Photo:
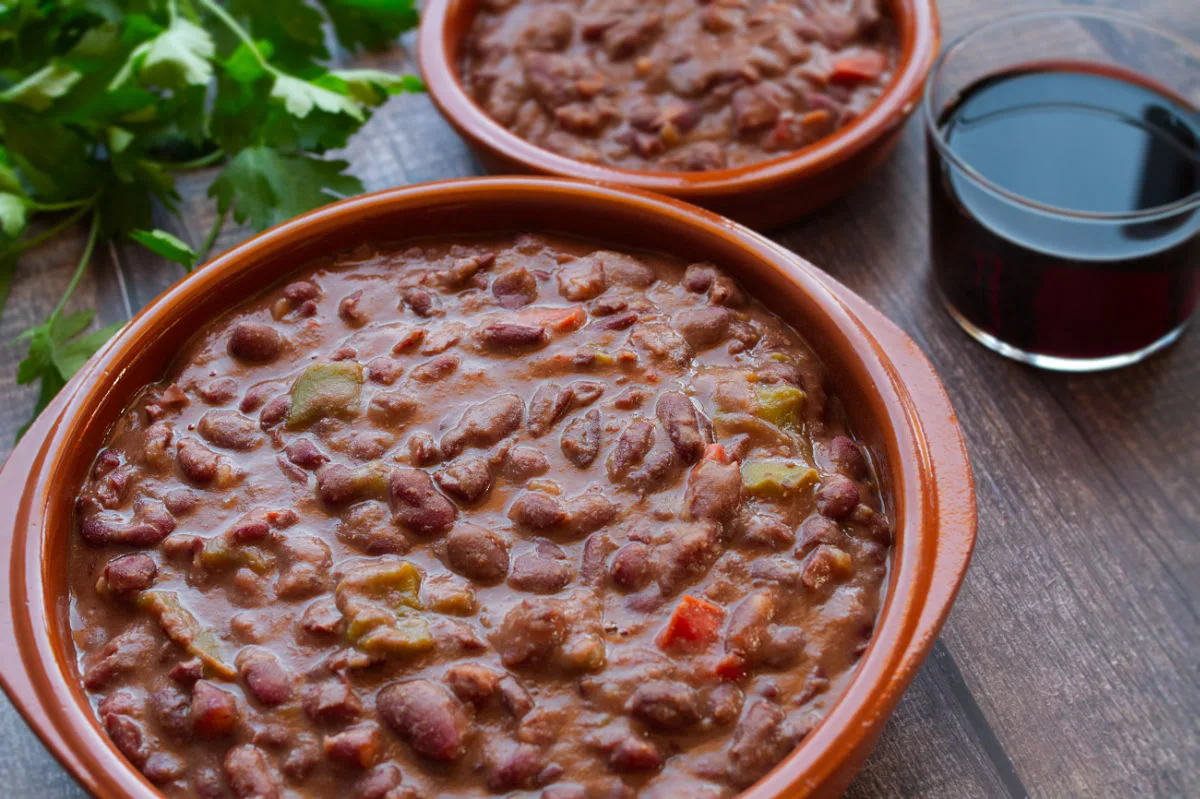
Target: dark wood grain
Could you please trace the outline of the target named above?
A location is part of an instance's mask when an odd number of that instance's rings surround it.
[[[913,121],[894,157],[851,197],[774,236],[876,304],[919,342],[937,365],[960,415],[977,474],[980,518],[979,544],[968,580],[940,641],[890,722],[877,749],[847,795],[853,797],[1108,797],[1200,795],[1200,365],[1200,340],[1195,333],[1145,364],[1109,374],[1070,377],[1042,373],[994,356],[969,340],[945,314],[929,286],[923,142],[919,124]],[[345,154],[369,189],[474,174],[478,164],[424,97],[401,97],[376,116]],[[180,271],[128,246],[103,253],[72,304],[99,308],[101,323],[125,317],[181,276]],[[75,797],[83,794],[52,760],[5,701],[0,698],[0,780],[12,796]],[[41,319],[56,301],[83,243],[77,231],[23,261],[0,330],[5,341]],[[0,350],[0,433],[6,449],[33,403],[33,391],[12,382],[19,347]],[[197,243],[212,224],[214,210],[204,194],[211,174],[198,173],[183,179],[184,219],[173,231]],[[1148,18],[1200,40],[1200,16],[1194,0],[1147,0],[1136,9]],[[947,38],[997,14],[997,5],[973,0],[948,0],[940,5]],[[218,250],[240,241],[248,232],[229,225],[218,242]],[[384,66],[406,62],[404,51],[383,57]],[[1005,9],[1034,8],[1045,3],[1016,2]],[[1112,0],[1096,4],[1129,9],[1131,4]]]

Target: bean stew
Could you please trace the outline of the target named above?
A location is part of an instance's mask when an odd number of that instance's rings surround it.
[[[666,0],[651,4],[627,0],[483,0],[465,43],[460,70],[467,91],[492,119],[527,141],[573,159],[623,168],[656,171],[702,171],[743,166],[798,150],[848,125],[879,97],[890,79],[899,54],[898,38],[885,0]]]
[[[307,266],[296,278],[202,330],[160,382],[144,387],[111,430],[78,496],[70,562],[71,616],[81,676],[102,726],[123,755],[168,797],[413,799],[514,794],[545,799],[728,797],[751,785],[800,744],[842,691],[871,638],[889,567],[891,526],[870,457],[854,436],[820,361],[800,336],[713,264],[608,250],[574,239],[526,234],[360,249]]]

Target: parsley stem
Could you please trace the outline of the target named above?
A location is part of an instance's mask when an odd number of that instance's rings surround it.
[[[90,198],[85,205],[79,207],[77,211],[62,221],[36,235],[16,243],[12,249],[13,252],[22,252],[37,247],[55,237],[78,220],[92,209],[95,198]]]
[[[61,314],[67,302],[77,287],[80,280],[90,261],[99,237],[100,225],[100,216],[99,212],[93,212],[91,224],[86,245],[78,265],[62,297],[48,319],[51,325]]]
[[[25,200],[25,206],[36,212],[54,212],[74,209],[87,206],[94,202],[95,196],[74,200],[55,203],[41,203],[31,200]]]
[[[171,171],[185,171],[202,168],[209,166],[216,163],[225,157],[226,153],[223,149],[218,148],[212,152],[188,161],[179,162],[159,161],[158,164],[164,168]]]
[[[197,265],[204,263],[223,227],[229,211],[226,211],[219,214],[216,218],[198,252],[194,263]]]
[[[247,46],[258,62],[267,72],[277,76],[280,74],[278,70],[268,63],[252,38],[232,16],[218,3],[213,0],[199,0],[200,5],[206,9],[216,17],[239,39]]]

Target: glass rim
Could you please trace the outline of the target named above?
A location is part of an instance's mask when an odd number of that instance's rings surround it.
[[[1017,204],[1056,216],[1098,221],[1125,222],[1151,221],[1200,206],[1200,188],[1188,196],[1170,203],[1143,210],[1130,212],[1103,212],[1083,211],[1042,203],[1002,187],[980,173],[952,149],[939,128],[933,106],[933,90],[946,60],[970,39],[987,30],[1015,23],[1045,19],[1089,19],[1134,26],[1173,42],[1200,62],[1200,43],[1152,24],[1131,13],[1106,9],[1076,9],[1065,8],[1007,14],[975,25],[949,42],[936,58],[925,81],[924,94],[921,103],[925,128],[939,155],[983,188]],[[1193,109],[1200,116],[1200,108]]]

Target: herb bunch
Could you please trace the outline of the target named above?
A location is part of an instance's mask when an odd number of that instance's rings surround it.
[[[364,189],[345,161],[323,158],[324,152],[344,146],[377,106],[394,94],[423,89],[418,77],[367,69],[329,70],[333,37],[345,51],[385,48],[418,20],[411,0],[0,0],[0,311],[6,301],[19,256],[84,219],[89,227],[83,255],[63,295],[47,320],[20,335],[29,349],[17,372],[21,385],[40,380],[38,413],[119,325],[86,333],[95,311],[64,312],[100,241],[125,237],[188,269],[204,258],[228,217],[260,229]],[[177,172],[223,164],[208,192],[217,202],[217,219],[198,251],[166,231],[152,228],[154,203],[177,215],[179,198],[174,186]],[[49,223],[28,227],[45,215]]]

